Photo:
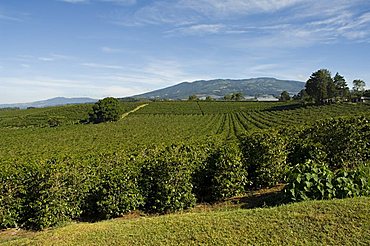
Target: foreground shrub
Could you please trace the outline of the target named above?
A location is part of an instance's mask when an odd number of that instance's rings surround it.
[[[45,162],[34,162],[14,164],[9,169],[0,171],[0,216],[1,228],[17,227],[38,230],[54,226],[75,219],[88,216],[92,219],[102,219],[116,217],[135,209],[142,205],[143,200],[138,185],[139,166],[132,162],[128,163],[126,157],[109,154],[81,159],[58,158],[49,160]]]
[[[340,170],[336,172],[335,178],[333,184],[335,191],[335,195],[337,198],[341,198],[361,196],[370,196],[370,167],[363,166],[359,168],[354,170]]]
[[[8,228],[19,227],[20,215],[23,205],[22,194],[26,192],[23,183],[22,170],[15,167],[15,165],[2,163],[0,174],[0,229]]]
[[[88,217],[91,219],[106,219],[120,216],[137,209],[143,204],[143,199],[138,182],[140,173],[140,168],[132,159],[126,158],[112,158],[112,156],[104,156],[104,160],[101,160],[96,168],[95,174],[90,178],[90,187],[86,197],[84,209],[84,217]]]
[[[302,164],[298,165],[291,170],[288,174],[288,184],[286,188],[287,193],[289,198],[294,201],[306,200],[313,199],[329,199],[335,197],[334,188],[332,182],[334,178],[334,174],[327,165],[321,163],[317,163],[309,160]]]
[[[172,145],[163,150],[159,150],[153,157],[144,161],[142,168],[141,185],[145,199],[145,205],[144,207],[146,211],[163,213],[181,210],[194,206],[196,201],[195,196],[192,192],[193,187],[192,180],[192,175],[194,167],[194,161],[191,152],[196,150],[182,145],[178,146]]]
[[[370,157],[370,123],[365,117],[358,117],[356,118],[343,118],[321,121],[313,125],[300,132],[297,137],[289,155],[289,160],[293,165],[301,163],[309,159],[322,161],[328,164],[331,169],[354,168],[368,161]]]
[[[311,200],[311,199],[316,200],[336,198],[342,198],[366,195],[370,195],[370,175],[369,168],[364,167],[354,170],[349,170],[341,169],[334,172],[326,164],[318,163],[309,160],[302,164],[298,165],[291,170],[288,175],[288,183],[285,189],[287,195],[292,201]]]
[[[248,168],[248,179],[252,187],[272,186],[283,180],[287,166],[286,139],[276,131],[270,131],[268,132],[256,132],[242,138],[241,145],[245,164]]]
[[[77,177],[78,172],[72,171],[72,167],[64,164],[63,161],[50,160],[45,163],[40,162],[36,163],[24,164],[22,172],[22,188],[19,192],[19,198],[22,203],[18,211],[19,214],[18,223],[23,227],[37,230],[49,227],[54,226],[77,217],[81,214],[80,199],[79,181]]]
[[[212,153],[204,163],[203,168],[198,169],[194,176],[197,198],[201,201],[218,201],[238,195],[244,192],[247,181],[247,171],[243,164],[241,152],[237,144],[229,142],[224,146],[217,149]]]

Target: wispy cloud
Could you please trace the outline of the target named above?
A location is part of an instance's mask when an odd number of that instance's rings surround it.
[[[102,47],[101,48],[102,52],[107,53],[113,54],[117,53],[121,53],[125,51],[122,49],[114,48],[106,46]]]
[[[95,0],[97,1],[104,2],[108,2],[120,5],[133,5],[137,3],[137,1],[135,0]]]
[[[136,0],[58,0],[60,1],[73,4],[83,4],[95,2],[110,3],[118,5],[131,5],[136,4]]]
[[[238,14],[244,15],[252,13],[267,12],[272,12],[280,10],[284,8],[292,6],[298,3],[304,2],[304,0],[189,0],[185,1],[180,1],[180,3],[187,7],[192,9],[195,11],[205,15],[212,16],[223,17]]]
[[[280,44],[284,46],[304,46],[316,43],[324,43],[333,42],[341,38],[363,42],[367,42],[370,37],[370,11],[363,11],[370,8],[370,2],[359,0],[348,1],[344,0],[339,0],[335,3],[316,0],[177,0],[171,1],[163,0],[150,3],[138,9],[132,14],[125,12],[116,12],[112,14],[113,22],[125,26],[161,25],[168,28],[163,34],[170,37],[178,35],[208,35],[212,34],[227,35],[242,35],[243,40],[249,40],[260,46],[276,46]],[[254,19],[252,26],[248,20],[249,16],[256,15],[269,15],[264,18]],[[284,15],[274,15],[274,12],[284,11]]]
[[[90,1],[88,0],[60,0],[58,1],[74,4],[83,3],[87,3]]]
[[[134,14],[127,15],[127,13],[120,14],[119,12],[113,13],[114,23],[126,26],[145,25],[171,24],[178,26],[196,24],[205,20],[203,18],[212,19],[218,19],[233,18],[237,16],[242,16],[259,13],[274,12],[289,7],[293,6],[298,3],[305,1],[303,0],[164,0],[160,1],[154,1],[146,5],[134,12]]]
[[[23,13],[9,12],[11,13],[5,12],[2,10],[0,10],[0,21],[7,21],[18,22],[22,22],[25,14]]]
[[[86,62],[88,63],[81,63],[82,66],[93,68],[104,69],[118,69],[120,70],[124,68],[124,67],[117,65],[102,64],[96,63],[92,63]]]
[[[46,62],[51,62],[61,60],[69,60],[74,59],[74,57],[65,55],[57,54],[51,54],[48,56],[42,56],[37,58],[38,60]]]
[[[221,32],[225,31],[225,26],[222,24],[194,24],[196,25],[192,25],[180,27],[166,32],[167,34],[174,35],[180,34],[187,35],[200,35],[217,34]]]

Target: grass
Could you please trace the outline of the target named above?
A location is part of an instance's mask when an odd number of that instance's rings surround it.
[[[370,198],[352,198],[351,199],[324,201],[311,201],[268,208],[242,209],[243,205],[226,209],[217,208],[208,210],[197,209],[193,211],[167,215],[147,217],[133,216],[95,223],[77,223],[41,232],[32,232],[11,230],[0,233],[0,243],[7,245],[233,245],[257,245],[370,245]]]

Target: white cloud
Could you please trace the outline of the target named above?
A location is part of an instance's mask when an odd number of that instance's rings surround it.
[[[0,13],[0,20],[11,21],[18,21],[16,22],[22,21],[21,19],[14,17],[6,15]]]
[[[49,57],[39,57],[38,59],[41,61],[53,61],[56,59]]]
[[[0,9],[0,21],[20,22],[24,21],[24,18],[28,16],[28,15],[29,14],[16,11],[17,12],[11,11],[6,11],[2,9]]]
[[[84,79],[65,79],[37,76],[35,77],[26,78],[16,77],[0,77],[1,84],[0,85],[0,92],[1,104],[6,103],[18,103],[34,101],[60,96],[77,97],[86,96],[96,98],[102,98],[110,96],[121,97],[130,96],[148,91],[148,88],[146,88],[141,85],[128,86],[117,81],[105,80],[102,82],[103,79],[108,79],[103,77],[98,79],[91,77],[88,82]]]
[[[185,0],[179,2],[188,7],[200,13],[212,16],[228,16],[237,14],[241,14],[243,15],[252,13],[265,12],[272,12],[288,7],[292,6],[298,3],[303,2],[303,0]]]
[[[370,9],[370,5],[367,1],[357,0],[350,1],[344,0],[339,0],[335,2],[316,0],[176,0],[172,1],[163,0],[149,3],[132,14],[125,12],[115,12],[111,17],[114,23],[125,26],[146,25],[161,25],[169,29],[163,33],[168,37],[179,35],[207,35],[211,34],[228,35],[241,35],[243,39],[252,41],[252,46],[293,46],[297,47],[311,45],[317,43],[330,43],[342,38],[364,42],[368,42],[370,35],[370,11],[364,13],[364,9]],[[253,22],[248,21],[249,16],[255,14],[265,15],[265,18],[253,19]],[[284,15],[276,15],[272,13],[285,10]],[[244,16],[245,20],[240,21]]]
[[[112,54],[117,53],[121,53],[124,51],[121,49],[108,47],[106,46],[102,47],[101,46],[101,50],[105,53],[110,53]]]
[[[87,3],[90,1],[88,0],[59,0],[63,2],[75,4],[80,3]]]
[[[98,0],[96,1],[105,2],[109,2],[120,5],[132,5],[136,4],[137,1],[135,0]]]
[[[146,25],[171,24],[176,26],[189,25],[196,25],[204,21],[205,18],[210,19],[215,19],[234,18],[238,16],[243,16],[256,13],[262,13],[278,11],[284,8],[293,6],[298,3],[305,0],[163,0],[161,1],[154,1],[139,9],[133,14],[115,12],[113,18],[112,22],[118,24],[126,26]]]
[[[93,63],[83,63],[80,65],[92,68],[107,69],[118,69],[120,70],[124,68],[122,66],[114,65],[105,64]]]
[[[197,24],[195,25],[191,25],[183,27],[176,28],[167,32],[167,34],[171,34],[169,35],[175,34],[194,35],[199,35],[216,34],[221,32],[224,31],[225,27],[224,25],[220,24]]]
[[[101,90],[100,98],[112,96],[113,97],[122,97],[131,96],[142,93],[143,92],[143,88],[141,87],[127,87],[115,85],[115,86],[102,87]]]
[[[56,61],[61,60],[69,60],[74,59],[74,57],[58,54],[51,54],[48,56],[38,57],[37,59],[41,61],[48,62]],[[32,57],[28,57],[29,58],[33,59],[32,58]],[[27,58],[27,57],[23,57],[26,58]]]
[[[131,5],[136,4],[136,0],[58,0],[60,1],[73,4],[81,4],[94,2],[111,3],[118,5]]]

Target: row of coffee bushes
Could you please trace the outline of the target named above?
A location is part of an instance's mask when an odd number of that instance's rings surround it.
[[[285,190],[287,195],[291,200],[296,201],[311,199],[323,199],[340,198],[358,196],[370,196],[370,120],[364,117],[359,118],[342,118],[318,122],[314,125],[291,134],[292,138],[288,145],[287,154],[288,152],[287,161],[290,167],[286,175],[286,179],[287,185]]]
[[[75,220],[97,220],[118,217],[131,211],[140,209],[146,212],[162,213],[176,211],[192,207],[196,201],[196,196],[193,192],[194,183],[193,178],[196,169],[207,159],[209,154],[217,151],[217,140],[206,143],[182,144],[167,146],[155,146],[133,152],[106,153],[80,157],[71,157],[61,156],[45,161],[30,161],[24,162],[10,161],[1,163],[0,176],[0,228],[18,227],[37,230],[57,225],[66,221]]]
[[[36,229],[42,229],[71,220],[89,220],[113,218],[135,210],[140,210],[152,213],[166,213],[190,208],[197,202],[211,202],[242,194],[251,189],[274,185],[279,182],[287,182],[287,194],[292,200],[313,199],[367,195],[370,190],[369,172],[365,165],[370,162],[370,122],[365,118],[350,118],[323,121],[309,127],[299,128],[272,129],[248,134],[239,139],[225,143],[212,138],[204,142],[149,147],[143,150],[114,152],[105,151],[101,154],[73,158],[62,156],[45,161],[16,162],[12,161],[1,163],[0,178],[0,228],[17,227]]]

